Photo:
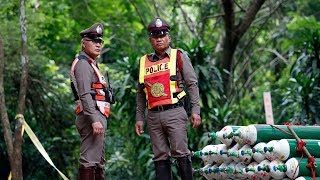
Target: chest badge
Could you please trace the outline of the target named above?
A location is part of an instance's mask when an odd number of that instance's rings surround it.
[[[153,84],[150,83],[146,81],[146,83],[151,89],[151,94],[152,96],[157,98],[163,96],[169,96],[165,93],[164,92],[164,88],[163,84],[157,82]]]

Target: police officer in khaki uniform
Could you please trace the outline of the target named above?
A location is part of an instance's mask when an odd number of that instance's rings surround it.
[[[101,53],[103,42],[102,38],[103,34],[103,25],[99,23],[95,23],[91,27],[80,32],[80,36],[82,37],[81,44],[82,48],[75,60],[73,62],[70,73],[71,81],[71,85],[77,106],[76,115],[76,126],[81,138],[79,163],[80,163],[78,175],[78,180],[100,180],[104,179],[105,151],[104,147],[105,131],[107,127],[107,118],[109,114],[110,107],[105,95],[103,96],[98,96],[97,92],[103,92],[108,86],[97,65],[96,59]]]
[[[180,175],[183,180],[192,180],[192,165],[187,140],[187,132],[188,116],[183,106],[186,97],[185,87],[188,92],[190,97],[191,113],[190,121],[193,128],[197,128],[201,123],[199,99],[199,90],[196,76],[189,57],[180,49],[174,49],[170,47],[171,38],[169,34],[170,27],[164,19],[157,17],[152,20],[148,27],[149,41],[155,51],[140,58],[139,73],[139,80],[137,92],[137,98],[136,121],[135,130],[138,135],[143,134],[144,113],[147,107],[147,124],[150,135],[156,172],[156,178],[160,180],[168,180],[172,178],[171,171],[171,157],[175,158],[178,164],[178,168]]]

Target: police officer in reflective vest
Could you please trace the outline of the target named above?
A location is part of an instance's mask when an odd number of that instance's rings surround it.
[[[73,62],[70,71],[71,85],[77,106],[76,111],[76,127],[80,135],[81,140],[80,147],[80,151],[78,180],[100,180],[104,179],[105,151],[104,147],[105,131],[107,127],[107,121],[110,111],[110,107],[111,97],[108,90],[109,86],[99,69],[97,64],[96,59],[101,53],[103,42],[102,38],[103,34],[103,25],[99,23],[95,23],[91,27],[80,32],[80,36],[82,37],[81,44],[81,50],[76,58]]]
[[[186,96],[185,88],[190,96],[191,114],[190,121],[193,128],[197,128],[201,123],[199,99],[199,92],[197,78],[189,58],[181,49],[174,49],[170,47],[171,38],[169,34],[170,27],[164,19],[157,17],[152,20],[148,27],[149,41],[155,51],[140,58],[139,73],[139,80],[137,92],[137,98],[136,121],[135,130],[138,135],[143,134],[144,113],[147,107],[147,124],[150,135],[156,173],[156,178],[160,180],[172,179],[171,170],[171,157],[176,159],[180,176],[184,180],[189,180],[193,179],[192,172],[192,165],[190,155],[190,150],[188,149],[187,132],[188,117],[184,107],[184,103]]]

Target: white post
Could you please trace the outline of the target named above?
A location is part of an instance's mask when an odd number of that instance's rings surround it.
[[[266,124],[269,124],[274,125],[273,113],[272,108],[271,96],[270,92],[264,92],[264,104],[265,110]]]

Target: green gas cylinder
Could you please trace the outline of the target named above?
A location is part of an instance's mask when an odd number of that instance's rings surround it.
[[[264,149],[267,151],[268,151],[280,160],[285,161],[289,158],[294,157],[300,157],[302,156],[301,152],[297,150],[298,144],[296,140],[294,139],[282,139],[274,143],[274,147],[268,147]],[[306,139],[302,140],[307,144],[305,146],[311,155],[312,156],[316,158],[320,158],[320,140],[315,140]]]
[[[280,171],[285,172],[288,177],[292,179],[293,178],[295,178],[299,176],[311,176],[312,178],[312,173],[310,168],[307,167],[308,161],[308,159],[306,158],[302,158],[300,161],[300,158],[291,158],[283,165],[279,165],[279,166],[275,168]],[[316,177],[319,177],[320,173],[320,171],[319,167],[314,168]],[[315,163],[318,164],[320,163],[320,159],[319,158],[315,158]]]
[[[232,136],[233,133],[241,127],[243,126],[225,126],[225,127],[220,130],[221,131],[213,132],[209,133],[208,136],[210,138],[219,140],[220,142],[228,146],[230,146],[231,145],[233,141]]]
[[[260,124],[256,125],[252,125],[240,127],[233,135],[234,140],[240,144],[246,143],[245,144],[253,145],[260,142],[268,142],[272,140],[288,139],[292,139],[294,138],[291,134],[286,125],[265,125]],[[299,137],[299,138],[304,139],[318,139],[320,136],[320,126],[291,126],[292,128]]]

